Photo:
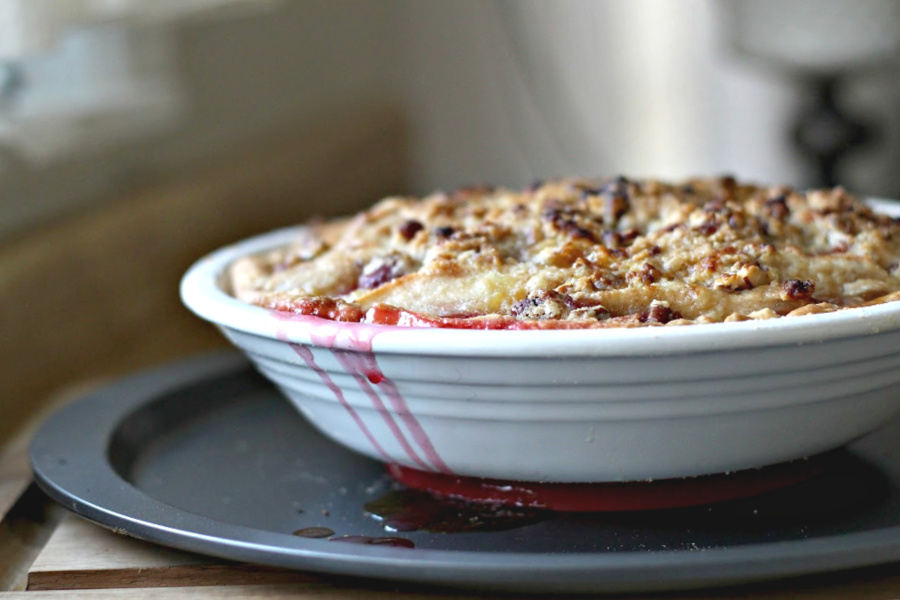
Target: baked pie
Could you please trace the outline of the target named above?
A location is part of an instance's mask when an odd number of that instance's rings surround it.
[[[766,319],[827,312],[900,299],[900,223],[876,212],[841,188],[801,191],[782,186],[766,187],[740,183],[729,177],[671,183],[620,177],[601,179],[560,179],[538,183],[523,191],[486,187],[471,187],[421,198],[390,197],[352,218],[307,224],[287,248],[238,260],[230,269],[232,292],[238,299],[268,308],[337,320],[410,326],[498,329],[629,327]]]

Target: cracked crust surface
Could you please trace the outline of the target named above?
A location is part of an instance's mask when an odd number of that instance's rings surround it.
[[[523,191],[476,187],[421,198],[389,197],[354,218],[306,225],[289,247],[236,261],[231,270],[232,291],[238,299],[265,307],[340,320],[406,325],[478,328],[570,328],[705,323],[811,314],[900,299],[900,222],[876,213],[841,188],[803,192],[784,187],[766,187],[737,183],[733,178],[699,179],[676,183],[619,178],[546,181]]]

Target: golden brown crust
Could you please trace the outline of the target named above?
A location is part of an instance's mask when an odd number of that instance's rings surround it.
[[[900,290],[900,223],[876,213],[841,189],[801,192],[785,187],[762,187],[740,184],[731,178],[692,180],[677,184],[649,180],[633,182],[620,177],[600,180],[572,179],[550,181],[521,192],[488,188],[468,188],[452,194],[437,193],[422,199],[388,198],[352,219],[306,226],[289,248],[237,261],[232,270],[232,289],[238,298],[264,306],[341,320],[389,320],[387,313],[413,315],[397,323],[458,327],[597,327],[736,321],[820,313],[893,299]]]

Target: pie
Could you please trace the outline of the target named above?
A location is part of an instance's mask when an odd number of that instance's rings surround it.
[[[232,292],[238,299],[271,309],[346,321],[395,325],[495,329],[634,327],[767,319],[827,312],[900,299],[900,222],[876,212],[842,188],[801,191],[783,186],[768,187],[741,183],[730,177],[687,180],[675,183],[614,177],[597,179],[558,179],[537,183],[524,190],[474,186],[422,198],[390,197],[351,218],[307,224],[299,229],[295,242],[286,247],[238,260],[230,269]]]

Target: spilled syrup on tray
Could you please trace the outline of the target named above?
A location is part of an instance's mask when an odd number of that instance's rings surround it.
[[[406,538],[390,536],[374,536],[352,535],[342,535],[344,536],[332,537],[327,540],[333,542],[340,542],[367,545],[372,545],[405,548],[414,548],[416,544],[411,540]]]
[[[522,482],[447,475],[439,473],[422,471],[394,464],[388,465],[387,471],[395,480],[410,488],[460,502],[479,503],[496,506],[521,508],[526,507],[566,512],[625,512],[681,508],[747,498],[788,487],[808,480],[822,473],[836,462],[836,450],[813,457],[749,470],[676,479],[618,482],[580,483],[556,483]]]
[[[805,539],[816,532],[836,527],[843,530],[848,519],[883,500],[890,491],[880,471],[846,452],[837,451],[819,474],[784,487],[764,493],[712,503],[656,510],[568,511],[505,505],[495,502],[478,502],[410,488],[397,483],[382,487],[378,497],[367,491],[368,501],[357,507],[382,527],[384,535],[373,535],[371,531],[347,531],[319,539],[360,545],[411,548],[447,543],[426,534],[485,534],[521,529],[513,533],[512,541],[524,540],[526,544],[554,532],[566,532],[562,541],[549,542],[564,551],[568,549],[598,548],[648,551],[681,549],[694,550],[728,545],[732,539],[769,542],[773,535],[779,539]],[[306,527],[307,535],[319,537],[328,527]]]
[[[331,529],[326,527],[308,527],[300,529],[293,532],[293,535],[300,537],[313,538],[313,539],[322,538],[333,536],[335,532]]]
[[[524,507],[513,507],[495,503],[481,503],[458,499],[439,497],[426,492],[410,489],[399,489],[390,491],[364,505],[365,511],[381,523],[386,530],[400,532],[423,531],[437,533],[453,533],[495,531],[504,531],[530,525],[550,518],[552,513],[546,510]]]

